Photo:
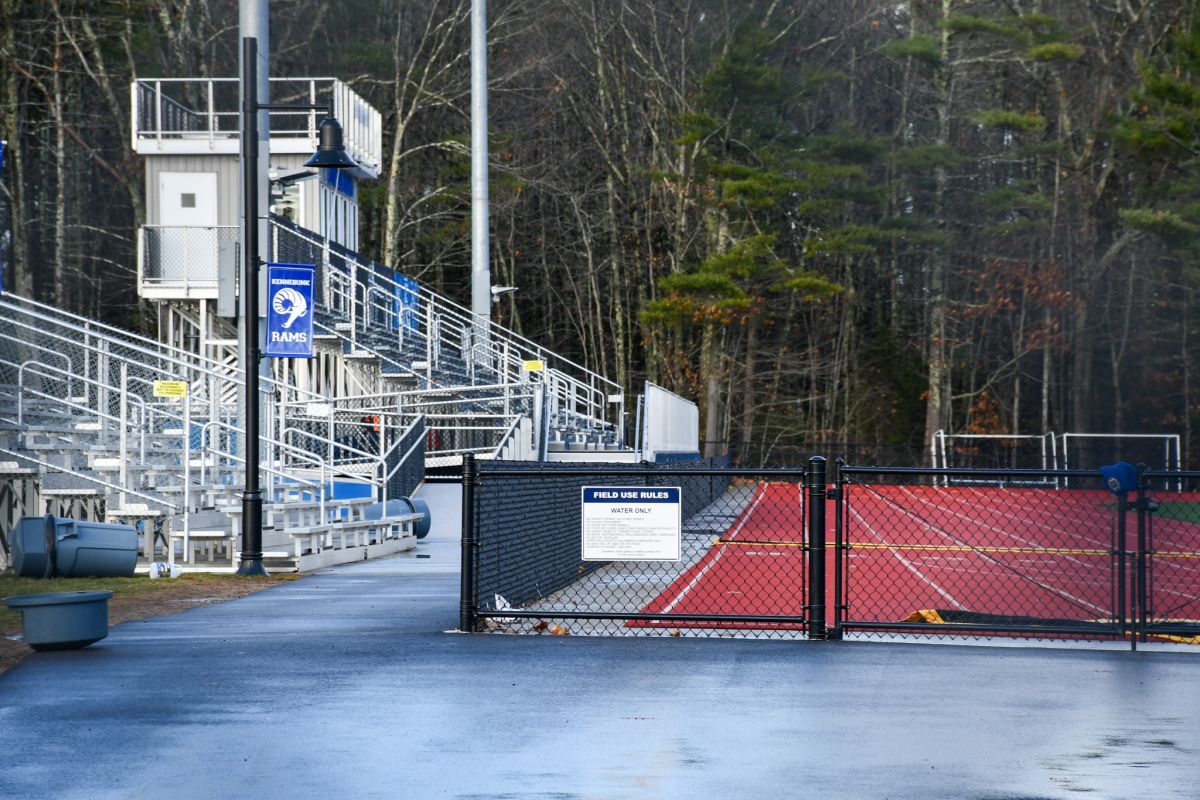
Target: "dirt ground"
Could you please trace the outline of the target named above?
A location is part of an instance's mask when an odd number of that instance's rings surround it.
[[[280,583],[296,579],[295,574],[248,579],[231,576],[209,576],[201,583],[180,580],[177,585],[169,585],[152,592],[128,594],[115,594],[109,602],[109,625],[162,615],[175,613],[197,606],[224,602],[257,592]],[[21,632],[19,626],[0,631],[0,674],[14,666],[34,650],[22,641],[8,638]]]

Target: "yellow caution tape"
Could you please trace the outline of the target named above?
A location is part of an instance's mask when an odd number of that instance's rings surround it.
[[[845,548],[857,550],[883,550],[964,553],[1100,556],[1114,555],[1111,550],[1099,548],[1085,548],[1022,546],[986,546],[852,542]],[[758,540],[729,540],[714,537],[711,546],[810,547],[806,542]],[[1147,553],[1149,557],[1163,559],[1200,559],[1200,552],[1184,551],[1159,551]],[[1128,553],[1126,557],[1135,558],[1137,553]],[[829,543],[826,547],[833,547],[834,543]]]
[[[769,547],[808,547],[808,543],[802,542],[780,541],[750,540],[726,540],[717,538],[712,541],[713,546],[746,546]]]

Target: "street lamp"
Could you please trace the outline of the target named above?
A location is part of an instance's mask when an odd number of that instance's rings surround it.
[[[334,117],[333,98],[325,105],[303,105],[259,103],[257,95],[257,38],[243,37],[241,154],[243,173],[245,235],[244,250],[245,278],[242,288],[246,351],[244,367],[246,390],[245,429],[246,433],[245,484],[242,502],[243,537],[241,559],[237,575],[268,575],[263,563],[262,540],[262,496],[260,478],[260,413],[259,372],[262,356],[258,332],[259,278],[260,264],[258,250],[258,112],[262,110],[328,110],[327,118],[320,123],[318,151],[303,166],[335,169],[356,167],[357,163],[343,150],[341,127]]]

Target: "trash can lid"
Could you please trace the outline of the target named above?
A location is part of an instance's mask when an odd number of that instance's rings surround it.
[[[35,607],[40,606],[92,602],[110,599],[113,595],[112,590],[81,590],[77,591],[43,593],[39,594],[4,597],[4,604],[10,608]]]

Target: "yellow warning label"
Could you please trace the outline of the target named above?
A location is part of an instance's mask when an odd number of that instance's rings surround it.
[[[527,360],[523,361],[523,369],[528,372],[543,371],[545,368],[545,364],[544,360],[537,359],[539,360]]]
[[[153,394],[155,397],[178,398],[182,398],[187,396],[187,383],[183,381],[170,381],[160,380],[153,383]]]

